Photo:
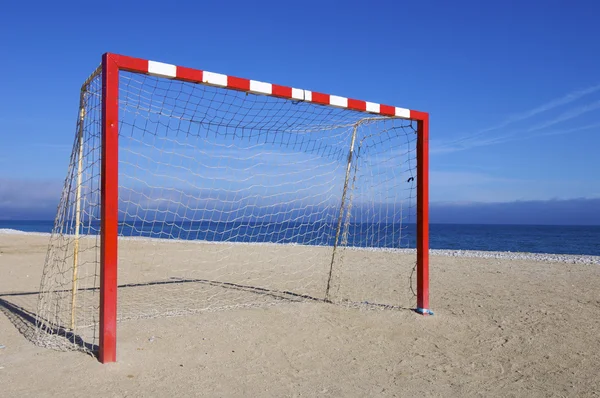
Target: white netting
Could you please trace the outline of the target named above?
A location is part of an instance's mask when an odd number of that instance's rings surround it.
[[[171,316],[209,310],[307,300],[409,306],[413,298],[408,278],[416,260],[414,250],[399,250],[414,246],[416,167],[416,122],[388,117],[375,117],[358,112],[121,71],[119,95],[119,261],[118,319]],[[97,71],[82,88],[81,109],[77,134],[42,277],[38,314],[39,343],[47,346],[93,350],[98,343],[100,252],[101,104],[101,71]]]

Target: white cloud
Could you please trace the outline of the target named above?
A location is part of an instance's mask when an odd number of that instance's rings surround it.
[[[600,109],[600,101],[595,101],[595,102],[587,104],[583,106],[569,110],[555,118],[532,127],[526,130],[529,132],[541,130],[546,128],[572,119],[580,116],[584,114],[595,110]]]
[[[573,128],[567,128],[540,132],[533,134],[526,134],[530,132],[542,130],[546,127],[557,123],[546,122],[548,126],[517,130],[505,135],[497,136],[461,144],[457,144],[445,147],[444,143],[432,142],[430,150],[430,154],[441,154],[455,152],[480,147],[506,143],[548,136],[563,135],[595,129],[600,129],[600,123],[595,123]]]
[[[577,118],[584,114],[600,109],[600,101],[596,101],[567,110],[558,116],[539,123],[531,127],[525,128],[520,128],[507,134],[496,135],[495,133],[489,134],[491,132],[499,130],[505,130],[505,128],[516,123],[522,123],[536,116],[555,109],[559,107],[563,107],[586,96],[600,91],[600,85],[595,85],[584,89],[575,91],[522,113],[510,116],[500,123],[480,130],[476,132],[454,140],[444,141],[436,141],[432,140],[431,147],[431,153],[441,154],[464,150],[484,146],[493,145],[510,141],[516,141],[538,136],[530,133],[546,129],[555,125]],[[564,129],[548,135],[566,134],[573,131],[573,129]],[[590,128],[586,126],[580,128],[577,131]]]

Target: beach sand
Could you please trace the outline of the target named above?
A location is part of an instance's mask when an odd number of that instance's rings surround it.
[[[407,309],[370,310],[316,302],[279,302],[275,305],[200,312],[192,315],[128,320],[118,323],[118,363],[102,365],[95,358],[80,352],[61,352],[35,346],[24,336],[31,332],[31,314],[19,310],[34,308],[48,241],[45,235],[0,234],[0,346],[0,385],[2,397],[45,396],[100,396],[123,397],[160,396],[280,397],[295,396],[343,397],[360,396],[517,396],[521,397],[600,396],[600,261],[577,262],[431,255],[431,307],[436,315],[424,318]],[[369,263],[385,265],[404,255],[363,251],[355,254]],[[365,279],[362,273],[356,279],[370,287],[382,278]],[[408,290],[408,283],[398,288]]]

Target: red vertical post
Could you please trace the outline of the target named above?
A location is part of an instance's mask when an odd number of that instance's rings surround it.
[[[429,308],[429,118],[428,114],[419,112],[419,119],[417,122],[417,174],[418,178],[417,191],[417,312],[426,315],[432,314]]]
[[[118,256],[117,252],[118,218],[118,97],[119,69],[111,54],[103,54],[102,63],[102,149],[101,172],[101,264],[100,287],[100,314],[99,359],[101,363],[116,362],[117,284],[117,268]]]

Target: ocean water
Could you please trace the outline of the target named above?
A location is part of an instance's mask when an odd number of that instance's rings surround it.
[[[600,255],[600,226],[550,226],[514,225],[431,224],[430,229],[430,248],[435,249],[496,251],[592,255]],[[322,245],[333,245],[335,229],[325,224],[285,223],[232,223],[198,222],[192,223],[166,222],[150,224],[136,223],[126,223],[120,227],[120,233],[126,236],[136,236],[178,239],[248,242],[268,242]],[[348,245],[363,247],[415,248],[415,225],[403,225],[402,234],[398,234],[398,227],[390,224],[353,224],[349,226]],[[0,221],[0,229],[48,233],[52,231],[53,221],[10,221]]]

